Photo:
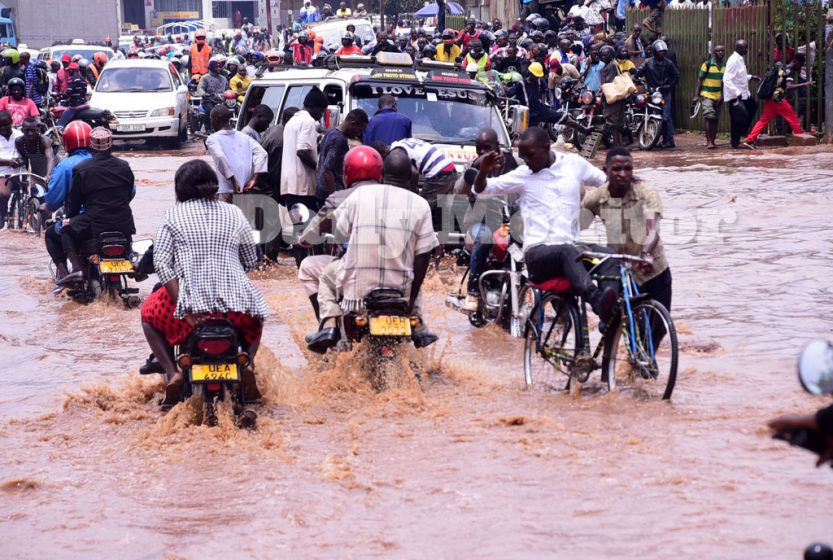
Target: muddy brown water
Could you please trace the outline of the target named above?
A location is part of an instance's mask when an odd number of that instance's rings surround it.
[[[825,403],[802,394],[795,376],[796,355],[807,340],[832,333],[830,196],[833,178],[833,153],[818,149],[744,153],[638,154],[639,175],[660,189],[665,207],[663,233],[674,278],[674,314],[683,350],[677,387],[670,403],[640,401],[626,394],[606,394],[595,379],[580,398],[522,388],[522,344],[494,328],[476,330],[442,303],[457,278],[450,270],[433,274],[426,283],[428,322],[442,337],[437,346],[410,356],[424,374],[422,386],[406,375],[396,390],[374,395],[362,376],[361,350],[324,361],[306,354],[299,342],[315,321],[292,268],[278,267],[253,275],[272,307],[257,368],[266,397],[255,433],[236,430],[226,410],[217,428],[194,425],[195,410],[186,402],[164,416],[156,408],[161,382],[135,374],[148,352],[141,335],[138,312],[102,302],[83,307],[52,295],[41,238],[0,231],[0,357],[3,367],[0,400],[0,555],[4,558],[392,557],[397,558],[800,558],[802,548],[814,540],[833,541],[828,504],[833,496],[833,472],[814,469],[811,455],[770,440],[764,421],[784,412],[813,410]],[[133,207],[140,238],[152,236],[163,211],[173,203],[172,172],[189,157],[204,157],[201,148],[179,152],[122,152],[134,168],[139,188]]]

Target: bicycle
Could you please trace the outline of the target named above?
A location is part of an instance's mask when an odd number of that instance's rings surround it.
[[[524,374],[527,387],[532,387],[534,383],[551,384],[551,376],[566,375],[568,379],[566,389],[572,392],[588,380],[593,370],[602,369],[602,383],[607,383],[609,391],[631,389],[649,398],[670,399],[675,385],[678,363],[678,346],[676,330],[669,312],[661,303],[640,292],[631,272],[632,265],[647,261],[631,255],[584,252],[578,258],[585,260],[592,259],[591,277],[595,280],[618,281],[620,293],[614,316],[592,353],[585,301],[572,292],[569,281],[565,278],[555,278],[539,284],[529,283],[535,291],[535,302],[525,330],[524,359]],[[608,259],[619,261],[619,277],[602,277],[596,271]]]
[[[19,172],[10,176],[9,179],[17,179],[17,185],[13,188],[7,216],[7,224],[9,228],[21,230],[27,229],[39,236],[43,228],[44,222],[42,214],[39,209],[41,202],[47,191],[47,182],[45,178],[36,174],[27,172]]]

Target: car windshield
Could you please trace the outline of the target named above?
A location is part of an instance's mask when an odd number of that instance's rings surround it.
[[[114,68],[110,67],[103,70],[95,88],[96,92],[118,93],[131,92],[167,92],[172,91],[172,85],[170,73],[164,69],[156,68],[146,68],[128,67]]]
[[[72,57],[73,56],[78,55],[92,62],[94,54],[98,52],[104,52],[108,59],[108,60],[112,57],[113,53],[109,48],[98,48],[82,47],[78,48],[56,49],[52,51],[51,60],[60,60],[64,54],[68,54]]]
[[[459,88],[424,88],[417,86],[404,88],[383,86],[356,86],[352,89],[355,108],[361,108],[371,116],[378,110],[378,101],[381,94],[391,92],[397,99],[397,110],[411,119],[413,137],[432,143],[474,145],[477,132],[484,127],[492,128],[497,132],[499,143],[507,148],[510,144],[501,117],[495,106],[488,101],[484,92]]]
[[[317,36],[319,35],[323,37],[323,43],[326,47],[332,45],[337,47],[341,47],[341,38],[346,30],[346,24],[343,26],[335,26],[322,29],[314,27],[312,28],[315,32]],[[364,41],[368,38],[372,39],[374,35],[372,27],[366,23],[359,23],[354,25],[356,26],[355,35]]]

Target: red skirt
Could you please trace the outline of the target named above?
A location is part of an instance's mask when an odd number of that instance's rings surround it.
[[[193,329],[186,321],[174,317],[175,306],[166,289],[162,287],[151,294],[145,301],[141,309],[141,318],[143,322],[162,332],[169,344],[174,345],[183,344]],[[211,313],[206,316],[228,319],[242,335],[246,343],[250,345],[260,340],[262,333],[262,320],[239,312],[228,312],[226,313]]]

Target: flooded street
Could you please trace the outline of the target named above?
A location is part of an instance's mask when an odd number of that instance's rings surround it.
[[[255,432],[238,430],[224,410],[217,428],[194,425],[194,411],[185,403],[163,416],[157,406],[163,384],[157,377],[136,374],[149,352],[141,331],[139,311],[102,301],[84,307],[53,294],[42,237],[0,230],[0,358],[4,365],[0,401],[0,558],[365,558],[799,558],[809,542],[833,542],[833,517],[820,505],[833,500],[833,472],[814,468],[814,456],[770,439],[766,421],[780,414],[815,410],[826,403],[802,392],[794,370],[799,350],[810,338],[833,338],[833,241],[829,198],[833,188],[833,152],[821,148],[636,154],[637,175],[659,189],[665,210],[661,231],[674,278],[673,314],[681,345],[679,374],[671,402],[646,402],[601,388],[598,371],[580,398],[523,388],[522,342],[494,327],[475,330],[464,316],[443,306],[463,271],[435,270],[426,281],[426,322],[440,337],[438,344],[410,356],[425,374],[421,384],[408,377],[401,388],[375,395],[362,374],[362,350],[323,359],[306,352],[302,337],[315,329],[315,319],[292,265],[252,273],[269,304],[271,313],[257,360],[258,379],[265,396]],[[152,237],[164,211],[174,203],[173,172],[190,157],[205,157],[202,145],[178,152],[120,151],[137,175],[138,193],[132,204],[139,239]],[[150,279],[138,285],[144,298],[154,285]],[[599,241],[597,228],[585,238]]]

